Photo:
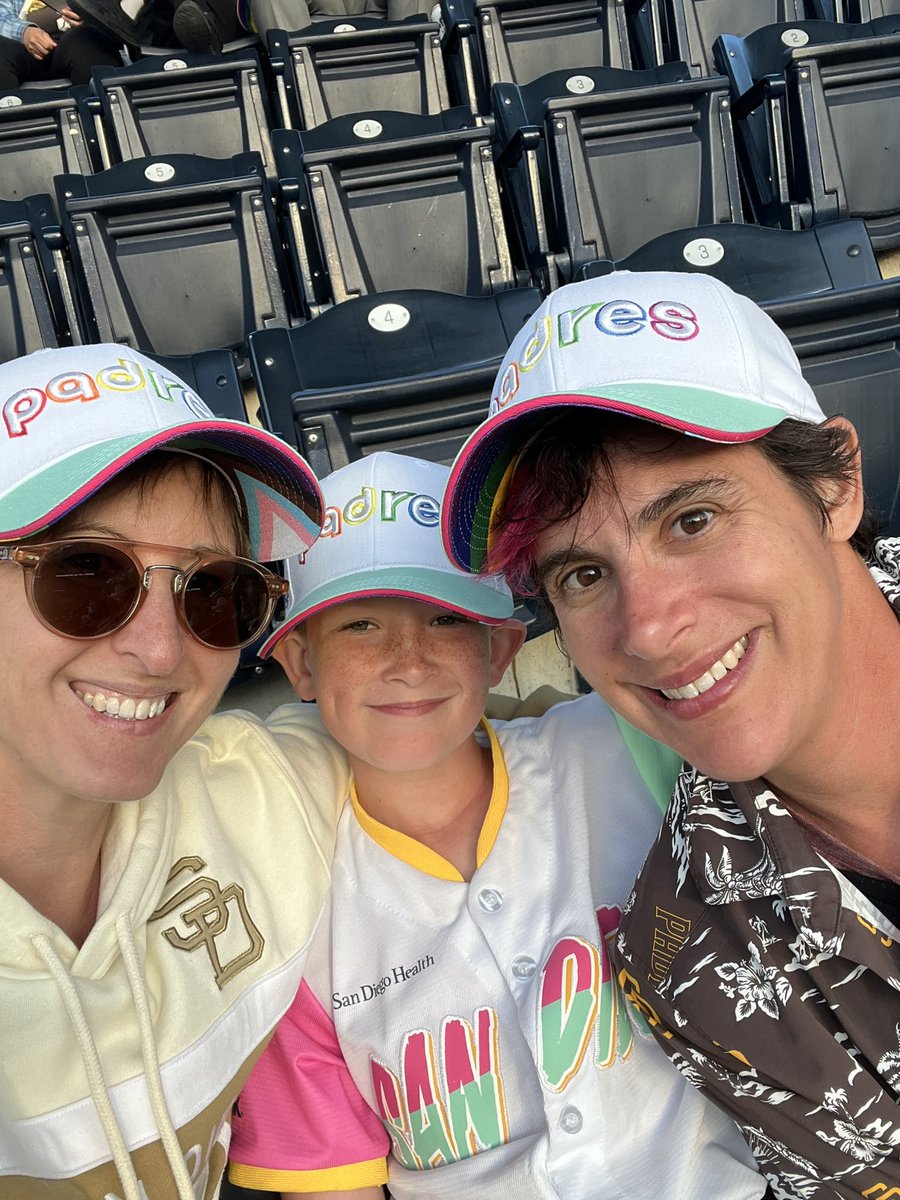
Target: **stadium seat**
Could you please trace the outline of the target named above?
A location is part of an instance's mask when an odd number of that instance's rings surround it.
[[[526,84],[549,72],[587,65],[631,69],[632,60],[626,11],[640,7],[640,0],[524,0],[441,0],[443,42],[459,100],[486,114],[489,110],[491,87],[498,83]]]
[[[571,279],[590,261],[622,258],[658,234],[692,225],[744,220],[727,83],[723,78],[691,79],[684,64],[669,64],[649,71],[623,71],[610,68],[551,73],[525,86],[499,84],[492,90],[499,140],[498,164],[506,184],[526,262],[546,288]]]
[[[248,47],[232,53],[217,55],[189,55],[181,51],[145,58],[125,68],[95,67],[91,84],[100,105],[110,151],[107,165],[142,157],[188,152],[214,158],[229,158],[242,152],[255,151],[261,156],[268,176],[274,177],[266,97],[259,57],[255,49]]]
[[[792,22],[822,17],[821,0],[661,0],[663,37],[668,46],[668,59],[686,61],[693,74],[701,77],[715,74],[719,68],[714,59],[714,43],[720,35],[746,36],[756,29],[779,22]]]
[[[470,111],[460,108],[429,117],[384,111],[338,118],[308,131],[275,131],[273,138],[288,229],[297,230],[304,214],[298,212],[307,190],[321,248],[321,263],[327,265],[331,300],[339,304],[351,298],[426,284],[435,291],[482,296],[522,283],[514,274],[501,212],[489,129],[472,125]],[[304,300],[312,315],[321,310],[321,284],[314,276],[317,247],[290,241]]]
[[[46,239],[54,228],[55,216],[53,200],[49,194],[38,194],[22,200],[0,202],[0,361],[4,362],[42,348],[70,344],[73,339],[66,320],[62,294],[53,256],[53,248]],[[79,341],[77,327],[74,340]]]
[[[91,173],[94,167],[74,91],[67,89],[44,89],[23,88],[0,95],[0,199],[21,200],[30,195],[52,191],[54,177],[63,172]]]
[[[154,355],[155,360],[184,381],[203,399],[217,417],[246,422],[247,416],[241,384],[234,357],[229,350],[208,350],[185,356]]]
[[[794,228],[844,217],[864,218],[876,251],[900,246],[900,171],[896,170],[900,145],[900,17],[886,17],[863,25],[817,22],[772,25],[743,38],[722,36],[716,44],[716,56],[732,82],[746,184],[757,219]]]
[[[298,32],[268,31],[268,50],[280,111],[281,125],[286,128],[311,128],[339,116],[376,110],[402,111],[424,115],[436,114],[449,107],[447,82],[437,25],[423,17],[400,22],[385,22],[374,18],[360,17],[349,20],[318,22]]]
[[[192,155],[171,155],[163,159],[135,159],[89,177],[65,175],[57,179],[57,196],[89,341],[119,341],[151,354],[178,355],[209,349],[231,349],[243,360],[250,330],[289,322],[289,310],[282,279],[281,252],[269,190],[258,154],[245,154],[221,161]]]
[[[854,21],[864,23],[883,17],[900,15],[900,0],[838,0],[844,7],[846,11],[845,20]]]
[[[743,224],[710,225],[665,233],[618,262],[604,261],[589,265],[581,274],[585,278],[608,274],[615,270],[642,271],[654,270],[708,273],[760,304],[861,287],[882,281],[880,271],[864,222],[857,219],[826,223],[807,230],[794,231]]]
[[[263,425],[298,447],[320,477],[368,453],[387,449],[449,463],[471,431],[485,417],[495,373],[514,335],[540,304],[541,296],[535,288],[521,288],[486,297],[461,297],[420,290],[398,291],[346,301],[300,327],[256,332],[250,338],[252,372],[259,392]]]
[[[900,432],[900,277],[850,291],[827,293],[797,301],[789,301],[763,306],[789,337],[801,361],[802,368],[826,414],[847,416],[858,429],[863,450],[864,484],[884,532],[900,536],[900,475],[897,456]]]

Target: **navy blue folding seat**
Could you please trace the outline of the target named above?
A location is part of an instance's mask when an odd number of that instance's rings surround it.
[[[441,0],[441,15],[444,46],[454,79],[457,100],[488,114],[491,86],[500,83],[527,84],[548,72],[586,65],[631,69],[634,65],[629,34],[628,13],[641,7],[640,0],[523,0]]]
[[[900,172],[896,167],[900,146],[900,17],[884,17],[864,25],[815,21],[771,25],[745,37],[721,37],[716,44],[717,61],[728,73],[735,96],[735,110],[745,182],[754,213],[760,221],[794,228],[846,217],[864,218],[877,251],[900,245]]]
[[[843,220],[795,231],[744,224],[718,224],[673,231],[657,237],[616,263],[608,260],[587,265],[581,276],[585,278],[608,274],[615,270],[700,272],[714,275],[733,289],[762,304],[863,287],[880,282],[882,277],[864,222],[857,220]]]
[[[295,33],[272,29],[268,34],[268,51],[280,112],[280,124],[286,128],[311,128],[338,116],[375,110],[400,111],[429,116],[449,107],[447,80],[437,24],[424,17],[389,23],[372,17],[357,17],[338,21],[317,22]]]
[[[449,463],[470,433],[485,418],[495,374],[513,337],[540,303],[541,295],[535,288],[518,288],[491,296],[467,297],[413,289],[348,300],[299,327],[255,332],[250,339],[252,368],[260,399],[264,426],[297,446],[320,476],[368,453],[388,449]]]
[[[151,354],[182,355],[208,349],[229,349],[243,362],[250,330],[288,323],[292,315],[271,197],[259,155],[253,153],[222,160],[177,154],[122,163],[91,176],[63,175],[57,181],[57,196],[88,341],[119,341]]]
[[[472,123],[470,111],[459,107],[431,117],[384,111],[337,118],[313,129],[277,131],[273,134],[284,220],[306,310],[313,316],[329,304],[390,290],[421,287],[462,295],[488,295],[523,283],[517,276],[511,259],[493,161],[491,130]]]
[[[22,200],[0,202],[0,361],[6,361],[42,348],[69,344],[80,341],[79,328],[70,329],[58,269],[61,243],[52,198],[49,194],[37,194]]]
[[[52,193],[54,177],[63,172],[89,173],[94,169],[89,142],[78,107],[77,89],[59,88],[38,89],[28,87],[0,94],[0,199],[19,200],[36,193]]]
[[[585,264],[603,258],[620,259],[660,233],[692,225],[744,220],[727,81],[721,78],[692,79],[683,63],[670,63],[652,70],[628,71],[609,68],[555,72],[522,86],[499,84],[492,90],[499,146],[498,159],[526,263],[546,288],[576,277]]]
[[[269,128],[268,99],[259,54],[251,45],[231,52],[217,55],[191,55],[179,50],[144,58],[126,67],[96,67],[92,74],[92,86],[108,146],[106,165],[143,157],[189,152],[213,158],[229,158],[242,152],[258,152],[271,179],[274,173]]]

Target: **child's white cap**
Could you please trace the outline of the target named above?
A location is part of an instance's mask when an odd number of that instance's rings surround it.
[[[260,649],[260,657],[267,657],[281,637],[318,610],[359,598],[390,596],[415,599],[444,607],[488,624],[499,624],[510,617],[514,608],[511,592],[500,576],[474,576],[452,565],[443,548],[440,531],[440,504],[450,470],[445,466],[389,452],[379,452],[333,472],[322,481],[326,507],[322,532],[316,544],[304,554],[289,561],[288,572],[291,588],[286,615]]]
[[[298,553],[313,543],[321,523],[322,497],[315,477],[302,457],[277,437],[242,422],[219,419],[181,379],[141,353],[118,343],[43,350],[0,365],[0,541],[14,541],[40,531],[70,512],[137,459],[159,448],[185,451],[212,462],[230,481],[246,521],[255,558],[266,561]]]
[[[616,273],[559,288],[545,300],[514,339],[497,375],[487,420],[469,437],[452,468],[443,513],[443,540],[452,560],[469,570],[480,571],[489,546],[491,523],[511,480],[519,453],[557,409],[593,408],[646,420],[711,442],[744,443],[763,436],[787,418],[818,424],[826,420],[787,337],[757,305],[709,275],[667,272]]]

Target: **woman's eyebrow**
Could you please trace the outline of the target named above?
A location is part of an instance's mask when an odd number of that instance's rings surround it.
[[[726,498],[733,495],[737,489],[736,481],[732,477],[705,475],[695,479],[684,481],[669,489],[646,504],[628,523],[635,532],[654,523],[672,509],[690,503]],[[548,576],[561,568],[588,561],[594,562],[597,558],[597,550],[577,542],[551,552],[534,563],[534,578],[536,583],[542,585]]]
[[[592,553],[588,547],[575,544],[549,553],[536,562],[534,568],[534,582],[539,586],[544,586],[545,579],[561,568],[589,560],[596,561],[596,552]]]
[[[728,476],[714,476],[706,475],[699,478],[684,481],[655,498],[643,507],[632,521],[633,526],[637,531],[653,524],[673,508],[701,500],[724,499],[735,493],[736,481]]]

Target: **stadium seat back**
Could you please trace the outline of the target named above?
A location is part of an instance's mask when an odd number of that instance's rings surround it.
[[[269,31],[269,53],[285,127],[311,128],[339,116],[381,110],[431,115],[449,107],[447,82],[437,25],[423,18],[389,23],[372,18],[355,18],[350,21],[319,23],[297,32]]]
[[[855,424],[861,442],[865,489],[875,509],[882,532],[900,536],[900,402],[900,279],[891,279],[868,287],[766,306],[769,313],[788,335],[798,354],[804,372],[827,415],[844,415]]]
[[[207,350],[184,356],[155,355],[155,360],[190,386],[205,402],[217,417],[238,421],[247,421],[247,416],[241,383],[234,356],[229,350]]]
[[[259,58],[253,47],[229,54],[203,56],[173,53],[145,58],[125,68],[98,67],[93,70],[92,85],[100,101],[113,162],[178,153],[191,153],[213,158],[229,158],[242,152],[258,152],[271,178],[273,169],[266,98]]]
[[[633,64],[626,11],[641,6],[632,0],[441,0],[441,14],[444,44],[457,99],[484,113],[489,112],[490,89],[498,83],[526,84],[549,72],[585,65],[631,68]]]
[[[718,59],[729,72],[738,101],[742,143],[749,160],[747,179],[760,197],[753,205],[763,215],[767,210],[766,181],[775,176],[765,148],[780,139],[786,147],[786,185],[797,213],[793,223],[811,224],[846,217],[865,218],[876,251],[900,246],[900,173],[894,169],[900,146],[900,17],[885,17],[864,25],[812,21],[766,27],[744,38],[721,38],[716,49]]]
[[[728,84],[724,79],[691,79],[683,64],[669,64],[651,71],[584,70],[594,88],[580,94],[568,94],[561,72],[518,89],[518,111],[528,130],[543,127],[550,199],[543,201],[541,216],[523,221],[524,227],[547,224],[563,280],[574,278],[587,263],[602,258],[620,259],[661,233],[691,225],[743,220]],[[515,184],[509,189],[517,204],[527,191],[534,206],[540,202],[535,189]],[[537,167],[524,166],[530,179],[543,171],[542,151],[536,147]]]
[[[563,70],[585,63],[628,69],[632,66],[624,7],[609,0],[558,0],[552,3],[521,0],[473,0],[480,29],[489,86],[502,82],[526,84],[550,71]]]
[[[0,363],[43,348],[65,344],[67,331],[61,320],[52,258],[42,239],[42,229],[55,219],[53,201],[49,194],[39,194],[22,201],[0,201]]]
[[[540,293],[534,288],[522,288],[487,297],[460,297],[419,290],[399,291],[345,302],[298,328],[255,332],[250,339],[253,374],[258,388],[264,425],[299,447],[319,476],[377,450],[394,450],[441,462],[450,462],[469,434],[485,417],[496,372],[514,335],[540,304]]]
[[[171,155],[164,159],[135,159],[89,177],[63,175],[57,182],[57,195],[90,340],[119,341],[151,354],[180,355],[224,347],[243,355],[249,331],[289,320],[281,276],[280,241],[275,228],[271,199],[258,155],[250,154],[219,161],[191,155]]]
[[[760,27],[778,22],[789,22],[815,18],[821,14],[810,0],[665,0],[664,9],[670,59],[686,61],[694,74],[701,77],[717,73],[713,50],[716,39],[722,35],[746,36]]]
[[[304,170],[335,302],[394,289],[422,286],[462,295],[483,295],[512,286],[514,278],[493,162],[490,130],[467,123],[471,114],[465,109],[454,109],[430,118],[380,111],[359,118],[343,116],[309,131],[278,133],[274,139],[282,176]]]
[[[0,95],[0,199],[19,200],[37,193],[47,193],[52,190],[54,177],[63,172],[90,173],[93,169],[89,148],[75,96],[66,89],[40,90],[25,88]]]
[[[861,287],[880,282],[881,274],[864,222],[847,219],[797,231],[774,229],[748,224],[720,224],[675,231],[660,236],[620,261],[589,264],[582,277],[593,277],[617,270],[700,272],[710,274],[760,304]]]
[[[883,17],[900,15],[900,0],[843,0],[847,13],[846,19],[863,23]]]

